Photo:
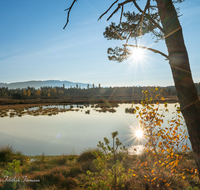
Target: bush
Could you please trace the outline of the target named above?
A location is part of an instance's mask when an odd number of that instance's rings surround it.
[[[62,155],[62,156],[55,159],[56,164],[58,165],[62,165],[66,164],[67,157],[65,156],[67,155]]]
[[[83,151],[79,157],[77,158],[77,162],[82,162],[93,161],[95,158],[96,160],[96,158],[92,152],[95,151],[100,151],[96,149],[97,150],[92,150],[91,149]]]
[[[69,172],[68,175],[68,176],[75,177],[82,173],[82,170],[80,165],[78,164],[75,165],[71,167]]]

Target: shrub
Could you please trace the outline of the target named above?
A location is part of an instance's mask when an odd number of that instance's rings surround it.
[[[67,175],[71,177],[75,177],[84,172],[82,171],[81,166],[80,164],[75,164],[77,165],[73,165],[70,169],[70,170]]]
[[[66,164],[67,159],[66,155],[62,155],[62,156],[55,159],[56,164],[58,165],[62,165]]]
[[[110,143],[108,139],[104,137],[104,142],[99,141],[98,147],[101,148],[102,152],[100,151],[98,152],[94,151],[93,154],[95,155],[96,159],[92,160],[97,169],[97,172],[86,171],[88,175],[87,179],[88,179],[90,184],[89,189],[103,189],[107,190],[112,189],[117,189],[124,188],[126,180],[130,178],[131,176],[132,171],[130,169],[127,173],[124,168],[122,163],[126,160],[127,156],[127,151],[125,147],[120,147],[121,151],[119,153],[118,149],[122,144],[116,136],[118,135],[118,131],[112,133],[113,143],[113,147],[110,147]]]
[[[94,156],[93,151],[100,151],[96,149],[97,150],[92,150],[90,149],[88,150],[83,151],[77,159],[77,162],[82,162],[91,161],[95,159],[96,159],[95,154]]]

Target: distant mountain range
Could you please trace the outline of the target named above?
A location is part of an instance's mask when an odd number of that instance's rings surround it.
[[[55,86],[59,87],[63,87],[63,83],[66,89],[67,88],[72,87],[76,87],[77,84],[78,86],[79,87],[83,88],[87,88],[87,86],[88,84],[84,83],[74,82],[67,81],[51,80],[48,80],[44,81],[30,81],[22,82],[6,83],[0,83],[0,88],[4,87],[8,87],[8,89],[13,89],[22,88],[33,87],[37,89],[41,87],[48,86],[50,86],[55,87]],[[89,84],[89,87],[93,87],[91,86],[93,85]]]

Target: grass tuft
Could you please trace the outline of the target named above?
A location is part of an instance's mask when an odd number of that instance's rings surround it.
[[[0,151],[0,161],[3,162],[7,162],[10,157],[14,154],[14,150],[12,146],[10,145],[3,145],[5,146],[1,146]]]

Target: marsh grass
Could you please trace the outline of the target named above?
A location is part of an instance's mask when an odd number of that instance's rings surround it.
[[[20,161],[20,169],[22,170],[19,176],[24,176],[26,175],[28,179],[35,180],[40,180],[40,183],[17,183],[15,189],[31,190],[38,190],[36,189],[45,190],[52,190],[73,189],[77,190],[88,189],[89,184],[86,179],[88,170],[92,172],[98,172],[93,162],[95,159],[94,155],[92,154],[93,150],[85,150],[79,155],[71,155],[49,156],[45,155],[35,156],[25,156],[21,154],[17,154],[13,152],[7,161],[1,161],[0,171],[3,171],[7,168],[7,163],[11,162],[15,159]],[[196,169],[195,161],[193,157],[193,152],[189,152],[186,154],[179,153],[179,155],[183,155],[183,158],[177,168],[178,173],[184,173],[186,179],[181,179],[175,176],[176,175],[171,175],[169,171],[164,171],[164,180],[171,182],[170,188],[163,186],[161,181],[155,185],[154,189],[171,189],[175,190],[182,189],[188,190],[189,186],[193,189],[196,187],[200,187],[198,180],[191,177],[194,173],[195,167]],[[141,171],[139,167],[141,162],[146,162],[148,158],[145,153],[141,155],[128,155],[127,159],[122,161],[126,172],[128,173],[129,169],[133,169],[138,175],[137,177],[133,177],[125,181],[125,187],[123,188],[120,187],[119,190],[126,190],[124,189],[133,190],[131,189],[140,190],[146,190],[148,185],[143,176],[143,171]],[[0,183],[0,190],[6,190],[13,189],[12,183]],[[3,173],[1,172],[0,178],[4,178]],[[149,165],[150,168],[154,168],[153,166]],[[34,159],[34,162],[29,160]],[[13,149],[8,148],[9,151]],[[184,186],[188,184],[188,187]]]

